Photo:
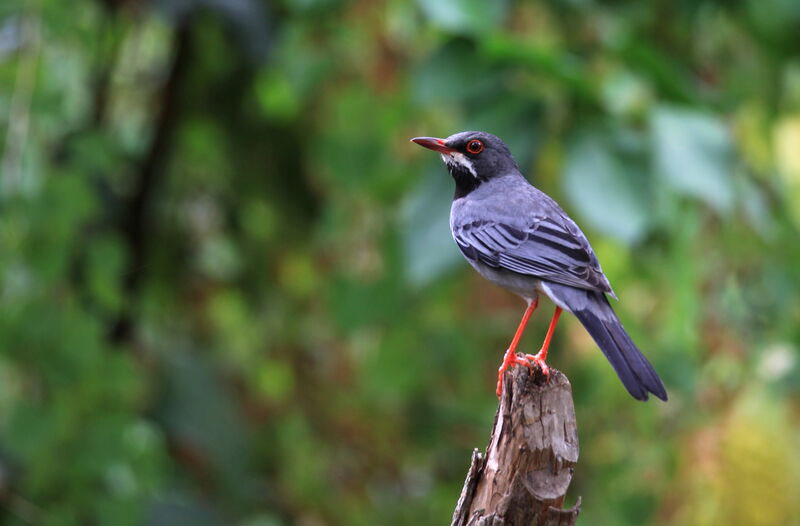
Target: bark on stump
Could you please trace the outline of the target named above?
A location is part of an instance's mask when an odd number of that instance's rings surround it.
[[[565,375],[551,367],[548,382],[538,369],[530,373],[526,367],[517,367],[505,376],[504,388],[485,455],[473,450],[471,465],[450,526],[565,526],[574,525],[580,510],[580,497],[572,508],[566,510],[562,507],[578,456],[578,443],[576,421],[570,385]]]

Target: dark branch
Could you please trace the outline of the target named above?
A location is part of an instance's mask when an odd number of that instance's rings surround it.
[[[187,17],[179,21],[174,48],[174,55],[172,66],[163,88],[153,139],[146,155],[142,160],[136,181],[130,197],[125,204],[121,228],[129,245],[130,262],[124,285],[124,290],[129,303],[114,325],[111,335],[112,340],[116,342],[130,341],[132,333],[132,315],[131,308],[135,308],[148,254],[147,232],[148,228],[147,220],[150,207],[163,170],[163,165],[168,157],[168,153],[178,115],[179,97],[189,61],[191,46],[191,17]]]

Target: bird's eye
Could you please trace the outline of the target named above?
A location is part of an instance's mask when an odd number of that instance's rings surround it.
[[[473,139],[475,140],[470,140],[467,144],[466,148],[469,153],[474,154],[478,154],[484,149],[484,145],[481,140]]]

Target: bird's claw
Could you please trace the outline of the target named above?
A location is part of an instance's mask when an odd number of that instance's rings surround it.
[[[532,365],[528,360],[526,356],[521,356],[514,352],[508,349],[505,354],[503,361],[498,371],[498,378],[496,392],[498,398],[501,396],[502,392],[504,373],[511,367],[515,365],[523,365],[531,369]]]
[[[504,373],[511,367],[515,365],[523,365],[532,370],[534,366],[538,366],[544,376],[549,378],[550,368],[545,362],[545,355],[541,351],[535,355],[529,354],[520,355],[510,350],[507,350],[502,363],[498,371],[498,379],[497,383],[496,394],[499,398],[502,393]]]
[[[545,356],[541,355],[543,351],[541,351],[535,355],[529,354],[525,354],[524,357],[529,363],[531,368],[534,364],[539,366],[542,373],[545,377],[548,377],[550,372],[549,367],[545,362]]]

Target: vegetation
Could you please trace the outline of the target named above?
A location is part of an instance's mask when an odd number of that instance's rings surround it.
[[[409,144],[407,138],[481,128],[505,138],[531,181],[555,197],[584,228],[621,300],[614,307],[669,386],[670,403],[632,401],[577,320],[565,318],[555,335],[550,361],[573,382],[582,450],[571,494],[583,497],[583,525],[800,525],[800,364],[800,3],[790,0],[701,0],[693,2],[598,0],[275,0],[4,0],[0,5],[0,512],[3,524],[61,526],[104,524],[287,526],[437,525],[449,522],[473,447],[484,447],[495,407],[494,374],[525,304],[480,279],[460,257],[447,229],[452,183],[435,155]],[[522,343],[531,352],[537,350],[550,313],[541,309]]]

